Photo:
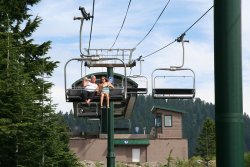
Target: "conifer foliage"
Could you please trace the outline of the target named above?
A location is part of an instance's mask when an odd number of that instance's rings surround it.
[[[30,8],[41,0],[1,0],[0,3],[0,148],[0,166],[65,166],[77,166],[77,161],[74,155],[69,151],[68,144],[69,138],[61,116],[54,112],[54,105],[51,104],[48,94],[52,84],[44,79],[51,76],[53,71],[57,66],[57,62],[51,61],[49,56],[45,56],[49,49],[51,42],[47,41],[40,44],[35,44],[32,35],[39,26],[42,20],[39,16],[33,17],[29,13]]]
[[[216,153],[216,145],[215,124],[214,120],[210,119],[206,119],[203,125],[203,126],[202,130],[198,138],[198,144],[196,148],[196,154],[199,155],[207,161],[208,161],[215,157]]]

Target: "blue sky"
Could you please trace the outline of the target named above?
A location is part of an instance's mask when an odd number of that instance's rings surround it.
[[[48,40],[52,40],[52,47],[48,54],[54,61],[60,61],[59,67],[54,71],[54,75],[50,80],[55,84],[51,91],[54,104],[58,104],[57,109],[65,112],[72,109],[72,103],[65,103],[64,88],[64,78],[63,69],[66,62],[72,58],[79,57],[79,21],[73,21],[73,16],[80,16],[79,6],[84,6],[87,12],[92,12],[92,0],[63,0],[59,1],[43,0],[38,5],[31,8],[31,14],[41,16],[43,21],[33,36],[38,44]],[[203,100],[214,103],[214,96],[213,33],[213,9],[188,32],[184,38],[191,41],[185,45],[185,67],[193,69],[196,75],[196,97],[200,97]],[[208,9],[213,5],[213,1],[187,0],[172,0],[159,20],[155,27],[145,40],[137,47],[133,55],[133,59],[137,59],[140,55],[145,56],[169,43],[178,37],[189,27]],[[146,34],[153,24],[167,2],[167,0],[154,0],[134,1],[132,0],[126,21],[114,48],[133,48]],[[119,30],[125,14],[129,0],[96,0],[91,48],[110,48],[112,45]],[[250,43],[250,22],[246,17],[250,15],[250,11],[247,8],[250,4],[247,0],[242,0],[242,47],[243,91],[243,110],[250,115],[250,99],[250,82],[249,76],[250,74],[250,55],[250,48],[246,45]],[[180,43],[174,43],[169,47],[153,55],[146,58],[142,65],[142,73],[150,78],[152,71],[156,68],[164,67],[167,68],[171,65],[176,65],[181,64],[182,49]],[[80,64],[72,63],[68,68],[68,82],[69,84],[80,78]],[[90,21],[85,21],[83,31],[83,48],[88,48],[88,39],[90,28]],[[140,68],[138,66],[132,69],[132,74],[138,74]],[[96,69],[86,69],[86,73],[96,72]],[[121,72],[121,69],[115,69],[115,72]],[[97,69],[100,71],[106,71],[106,69]]]

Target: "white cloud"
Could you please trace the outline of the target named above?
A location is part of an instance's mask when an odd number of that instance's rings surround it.
[[[57,104],[57,111],[61,111],[65,113],[65,112],[69,112],[71,108],[72,109],[73,108],[73,104],[72,103],[68,103],[64,102],[67,100],[65,98],[64,87],[63,87],[56,85],[57,86],[53,86],[51,92],[53,94],[51,94],[53,98],[53,103],[56,104]]]

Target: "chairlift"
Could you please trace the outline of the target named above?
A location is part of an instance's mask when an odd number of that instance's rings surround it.
[[[98,104],[95,102],[90,103],[89,105],[83,102],[79,102],[78,104],[77,102],[77,116],[80,117],[89,117],[87,118],[94,117],[94,118],[98,117]]]
[[[110,101],[114,101],[114,103],[123,103],[127,106],[128,101],[131,101],[131,97],[127,98],[127,83],[126,68],[135,66],[135,62],[131,61],[132,57],[132,53],[135,49],[93,49],[87,48],[87,54],[82,53],[82,35],[83,21],[94,17],[87,13],[83,7],[80,7],[79,9],[83,15],[80,17],[74,17],[74,20],[81,20],[80,31],[79,45],[80,53],[80,58],[74,58],[69,60],[65,65],[64,70],[64,74],[65,94],[66,102],[73,102],[74,111],[78,116],[82,115],[83,116],[90,116],[84,112],[89,108],[83,101],[82,92],[86,90],[84,90],[81,85],[74,83],[71,88],[67,88],[67,66],[72,60],[81,61],[81,79],[83,76],[82,67],[84,62],[85,67],[113,67],[124,67],[124,73],[125,79],[123,87],[116,87],[110,90]],[[100,96],[96,94],[91,101],[90,106],[99,104],[100,100]],[[95,117],[98,115],[99,108],[96,107],[96,112],[93,107],[92,111],[91,116]],[[118,52],[122,52],[121,59],[118,58]],[[113,51],[117,51],[117,55],[113,55]],[[129,55],[125,55],[125,51],[129,51]],[[107,55],[101,54],[106,51]],[[92,50],[96,53],[91,54]],[[124,106],[124,110],[128,108]],[[98,52],[101,52],[100,55],[98,55]],[[109,52],[112,53],[112,55],[109,55]],[[83,109],[81,110],[82,105]],[[124,115],[124,111],[122,114]],[[121,114],[117,115],[120,116]],[[114,115],[115,116],[116,112]]]
[[[142,60],[141,60],[141,56],[136,60],[140,61],[140,71],[139,75],[135,75],[129,76],[127,77],[132,79],[133,80],[134,78],[135,83],[136,81],[139,82],[137,81],[141,82],[142,80],[143,87],[140,86],[140,83],[137,83],[138,85],[138,87],[134,88],[136,87],[128,87],[127,89],[127,93],[132,94],[147,94],[148,90],[148,80],[146,76],[141,75],[141,70],[142,72],[141,67],[142,67],[141,65],[141,61],[144,61]]]
[[[74,60],[79,61],[98,61],[113,60],[117,60],[121,61],[124,65],[124,72],[126,77],[126,66],[122,60],[117,58],[103,58],[93,57],[89,57],[87,58],[73,58],[68,61],[65,65],[64,70],[64,78],[65,90],[65,94],[66,102],[83,102],[82,93],[84,91],[86,91],[81,87],[77,87],[76,85],[72,85],[72,87],[71,88],[67,88],[67,66],[69,63],[70,62]],[[116,88],[116,87],[110,90],[110,101],[124,101],[127,97],[127,79],[125,76],[125,83],[124,87],[120,88],[122,87]],[[96,94],[93,99],[92,101],[95,102],[99,102],[100,100],[100,96]]]
[[[139,79],[142,83],[143,81],[143,83],[145,87],[141,87],[139,86],[135,88],[136,87],[128,87],[127,89],[127,93],[130,94],[147,94],[148,90],[148,80],[146,76],[136,75],[131,75],[133,76],[129,76],[127,77],[133,80],[133,78],[135,82]],[[140,85],[139,82],[138,85]]]
[[[152,82],[152,94],[153,98],[158,99],[191,99],[195,97],[195,74],[193,70],[188,68],[158,68],[153,71],[151,76]],[[191,78],[192,84],[191,82],[191,86],[187,87],[182,87],[176,88],[170,87],[156,86],[156,80],[161,77],[170,78]],[[191,72],[192,75],[185,75],[179,76],[181,75],[171,76],[173,75],[156,76],[154,75],[155,71],[161,71],[168,71],[174,73],[172,72],[180,71],[184,71]]]
[[[117,118],[114,120],[115,122],[114,130],[115,132],[119,131],[124,133],[125,132],[131,132],[131,120],[129,118],[125,118],[123,117],[121,118]],[[123,124],[120,123],[121,121],[126,121],[124,120],[128,121],[128,122],[127,126],[124,126],[124,122],[123,123]]]
[[[195,97],[195,74],[193,70],[188,68],[183,68],[184,64],[185,53],[184,44],[185,42],[189,42],[188,40],[184,40],[185,33],[184,33],[179,37],[177,38],[177,42],[181,42],[182,46],[182,52],[183,50],[182,59],[182,64],[179,66],[170,66],[170,68],[161,68],[155,69],[152,73],[151,77],[152,83],[152,96],[156,99],[191,99]],[[155,71],[160,71],[160,70],[164,71],[168,71],[173,73],[175,72],[182,71],[191,73],[191,75],[187,75],[181,76],[179,75],[175,76],[171,76],[167,75],[162,77],[168,78],[173,77],[176,79],[177,78],[191,78],[191,86],[187,87],[177,88],[176,85],[173,87],[160,87],[156,86],[156,79],[161,77],[163,76],[154,76]],[[178,85],[181,85],[183,83],[178,83]]]

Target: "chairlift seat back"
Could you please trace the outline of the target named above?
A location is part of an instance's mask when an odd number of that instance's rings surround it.
[[[83,117],[94,118],[98,117],[98,107],[97,103],[90,103],[90,105],[86,104],[82,102],[80,103],[78,103],[77,106],[77,116],[79,117]]]
[[[136,94],[147,94],[148,90],[147,88],[127,88],[127,93]]]
[[[67,89],[66,94],[66,101],[69,102],[81,102],[82,100],[82,89]]]
[[[157,98],[160,99],[190,99],[194,98],[195,94],[195,89],[186,88],[188,89],[180,88],[175,89],[173,88],[167,88],[169,89],[161,88],[156,88],[158,89],[153,89],[153,94],[152,92],[153,97],[157,99]]]

